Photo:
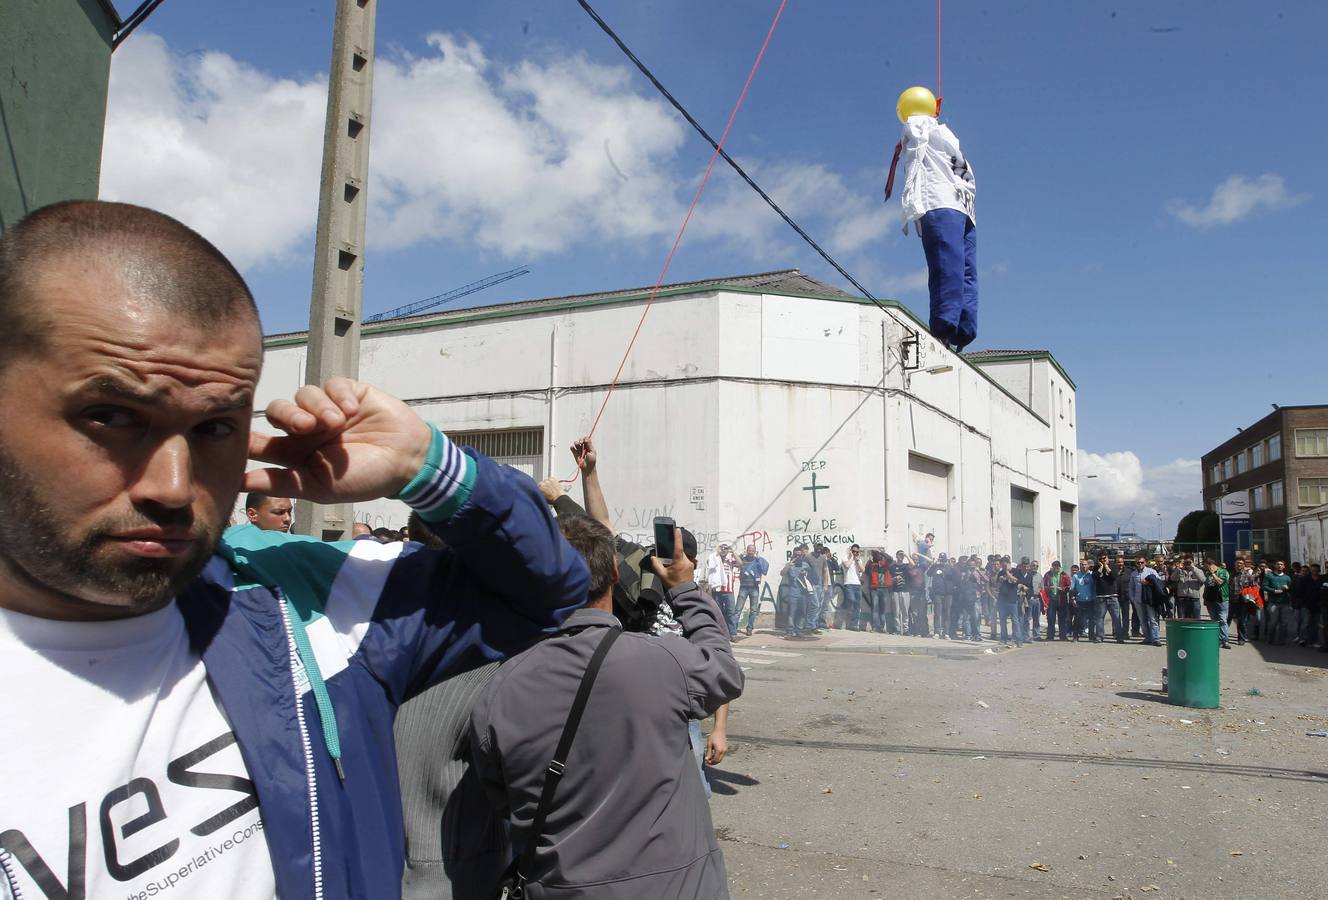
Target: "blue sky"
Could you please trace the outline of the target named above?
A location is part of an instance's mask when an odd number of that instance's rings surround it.
[[[944,116],[959,136],[976,169],[982,306],[977,347],[1050,348],[1078,384],[1081,474],[1101,473],[1085,485],[1084,516],[1170,520],[1199,504],[1198,456],[1272,407],[1324,400],[1316,334],[1325,296],[1316,279],[1326,186],[1322,87],[1328,84],[1328,6],[1185,3],[947,2],[943,36]],[[388,308],[524,263],[533,274],[474,298],[485,302],[653,283],[709,149],[668,110],[572,0],[453,4],[395,0],[380,11],[372,202],[377,210],[367,252],[366,313]],[[166,208],[199,225],[241,263],[273,332],[306,325],[317,167],[331,26],[330,2],[197,4],[171,0],[117,53],[109,109],[104,192]],[[900,89],[936,79],[935,6],[929,2],[791,1],[727,146],[868,288],[925,312],[924,264],[917,240],[899,233],[896,207],[882,208],[879,191],[898,128],[892,108]],[[777,5],[773,0],[641,2],[601,0],[594,5],[704,124],[719,133]],[[712,183],[670,273],[670,281],[793,266],[838,285],[839,278],[726,172]]]

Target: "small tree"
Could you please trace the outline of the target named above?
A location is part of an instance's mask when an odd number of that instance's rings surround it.
[[[1184,546],[1194,544],[1199,541],[1199,525],[1205,514],[1205,510],[1194,510],[1184,515],[1179,521],[1174,542],[1177,546]]]

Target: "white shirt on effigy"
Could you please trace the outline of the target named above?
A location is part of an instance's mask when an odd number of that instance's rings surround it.
[[[904,183],[901,200],[904,232],[908,232],[908,225],[934,209],[952,209],[965,213],[975,225],[975,175],[963,155],[957,138],[949,128],[932,117],[918,115],[909,118],[903,129],[901,162],[904,168]]]
[[[214,698],[201,657],[192,653],[179,609],[173,604],[144,616],[107,622],[62,622],[0,610],[0,683],[6,687],[3,708],[6,735],[0,745],[0,827],[10,852],[0,859],[0,899],[13,897],[7,881],[15,877],[21,898],[61,897],[81,871],[85,897],[272,898],[276,891],[272,865],[248,773],[228,721]]]

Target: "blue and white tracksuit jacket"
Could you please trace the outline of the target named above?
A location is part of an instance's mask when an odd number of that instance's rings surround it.
[[[450,673],[509,656],[555,630],[587,597],[590,575],[581,557],[563,540],[548,507],[529,478],[477,454],[464,453],[435,431],[427,465],[399,496],[415,508],[448,544],[448,551],[430,551],[417,544],[329,543],[241,526],[231,529],[203,575],[177,598],[193,647],[201,654],[218,700],[229,718],[258,797],[281,898],[387,898],[400,896],[404,841],[392,722],[402,702]]]

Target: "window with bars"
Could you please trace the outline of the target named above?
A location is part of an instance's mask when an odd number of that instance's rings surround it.
[[[1295,456],[1300,457],[1323,457],[1328,456],[1328,429],[1295,429]]]
[[[448,437],[458,446],[471,448],[501,464],[512,466],[538,481],[543,477],[543,428],[532,428],[477,431],[448,432]]]

